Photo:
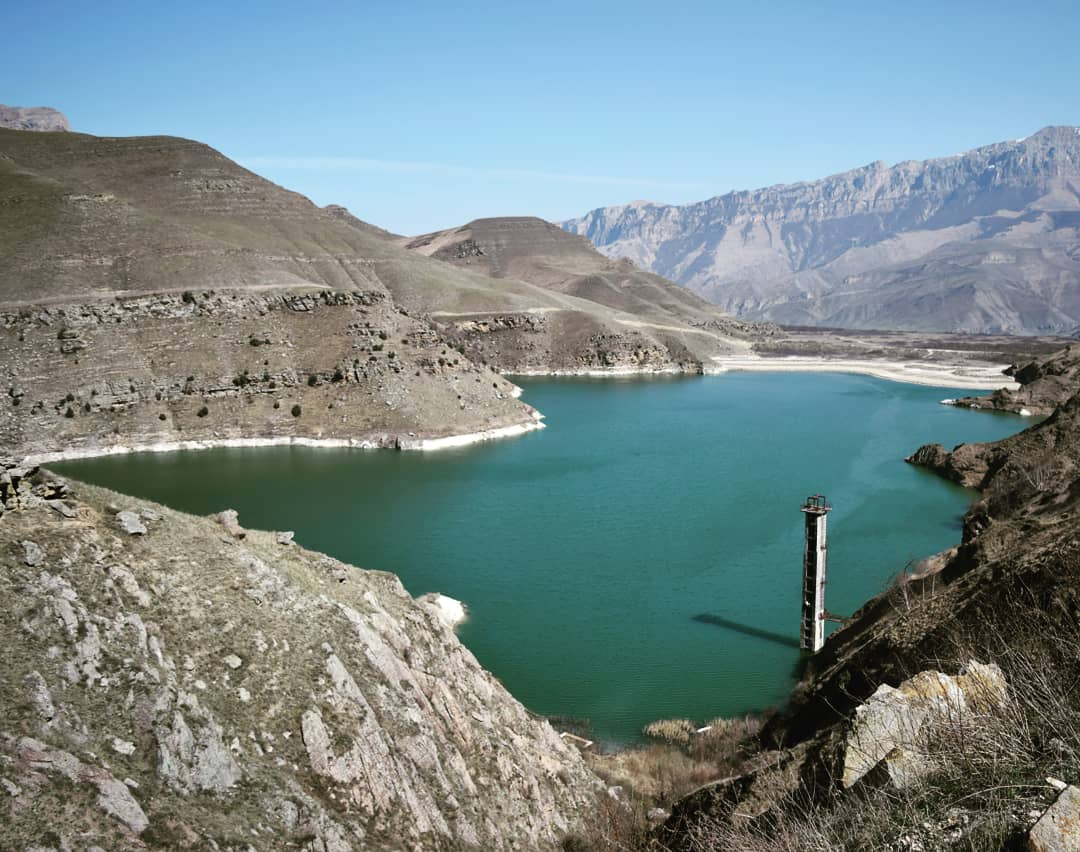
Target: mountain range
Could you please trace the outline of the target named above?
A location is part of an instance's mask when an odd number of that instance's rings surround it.
[[[609,257],[622,258],[690,288],[740,318],[831,327],[1030,334],[1047,333],[1074,335],[1080,332],[1080,127],[1048,127],[1022,140],[994,144],[954,156],[891,166],[878,162],[821,180],[732,193],[681,206],[642,202],[598,209],[562,224],[567,231],[584,236]]]

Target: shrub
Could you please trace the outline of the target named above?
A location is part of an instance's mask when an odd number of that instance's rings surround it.
[[[163,413],[159,413],[158,418],[160,421],[164,421],[167,419],[165,414]]]
[[[696,729],[696,725],[689,719],[665,719],[655,721],[648,724],[643,728],[642,733],[647,736],[656,739],[661,739],[673,743],[688,744],[691,736]]]
[[[208,407],[204,405],[198,410],[197,415],[200,418],[208,416]]]
[[[307,379],[307,383],[309,387],[315,387],[318,383],[318,378],[316,374],[310,374]]]
[[[69,406],[66,410],[64,416],[67,418],[74,418],[74,413],[73,409]]]
[[[291,413],[294,418],[297,418],[301,416],[302,410],[301,405],[297,404],[294,404],[291,409]]]

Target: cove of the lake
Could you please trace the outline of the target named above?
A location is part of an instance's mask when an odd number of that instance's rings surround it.
[[[106,457],[52,465],[62,474],[202,515],[233,507],[246,527],[295,531],[298,542],[359,566],[395,572],[414,596],[434,590],[466,602],[471,614],[458,633],[477,658],[529,708],[539,713],[589,718],[600,740],[625,742],[636,738],[644,724],[656,718],[732,716],[780,702],[791,687],[800,652],[797,648],[804,497],[821,491],[831,499],[827,607],[849,615],[911,562],[958,543],[961,517],[974,495],[902,461],[921,444],[996,440],[1024,428],[1024,418],[941,406],[938,400],[963,393],[850,375],[778,373],[640,380],[522,380],[524,399],[546,414],[548,428],[519,438],[431,453],[298,448],[224,449]]]

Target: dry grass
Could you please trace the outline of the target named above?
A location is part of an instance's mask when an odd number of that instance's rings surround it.
[[[803,786],[786,795],[777,791],[778,803],[758,818],[700,816],[679,838],[679,848],[699,852],[801,852],[805,850],[962,850],[976,852],[1021,848],[1035,813],[1046,808],[1057,796],[1047,777],[1080,782],[1080,633],[1070,619],[1056,620],[1028,610],[994,629],[986,626],[954,640],[949,655],[919,667],[957,672],[964,660],[990,660],[1001,667],[1009,684],[1007,702],[992,709],[976,698],[975,707],[946,712],[908,744],[934,768],[902,790],[871,776],[845,792],[836,778],[819,788],[813,798]],[[647,810],[657,804],[665,805],[706,781],[748,770],[748,745],[757,729],[757,719],[715,720],[709,733],[694,736],[681,749],[665,744],[595,759],[606,781],[631,789],[630,802],[604,801],[586,833],[569,840],[566,849],[635,852],[666,849],[648,830]]]
[[[1043,810],[1057,796],[1046,777],[1080,782],[1080,633],[1027,612],[1028,620],[996,633],[957,640],[953,657],[928,667],[956,671],[960,660],[976,657],[993,659],[1003,670],[1010,684],[1008,701],[999,708],[948,712],[909,745],[935,768],[903,790],[887,784],[861,783],[845,793],[835,781],[830,791],[814,801],[797,792],[761,818],[736,823],[707,817],[690,828],[686,848],[701,852],[737,849],[749,852],[783,852],[787,850],[942,849],[984,851],[1016,848],[1034,820],[1031,813]]]
[[[650,738],[663,740],[667,742],[684,745],[688,744],[697,727],[694,722],[688,719],[662,719],[650,723],[643,727],[642,733]]]

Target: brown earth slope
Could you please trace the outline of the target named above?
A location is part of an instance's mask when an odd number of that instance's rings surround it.
[[[64,449],[86,452],[184,442],[295,438],[382,446],[410,445],[421,439],[534,426],[537,414],[513,398],[513,387],[485,365],[502,371],[699,370],[705,353],[747,348],[747,335],[705,304],[658,279],[626,307],[655,311],[645,316],[517,279],[457,267],[403,248],[396,237],[332,206],[325,209],[240,167],[206,145],[171,137],[113,138],[0,130],[0,381],[8,397],[0,416],[0,437],[13,451],[46,454]],[[699,327],[669,320],[666,306],[680,300],[683,308],[701,312]]]
[[[536,217],[506,217],[476,220],[464,226],[402,241],[411,250],[457,268],[479,271],[497,282],[508,299],[523,287],[547,291],[556,308],[538,304],[533,308],[509,308],[500,312],[469,312],[448,306],[440,293],[408,294],[395,290],[396,298],[426,311],[446,334],[461,342],[472,359],[492,359],[509,372],[542,371],[546,360],[552,369],[573,372],[608,369],[698,371],[714,356],[746,352],[749,340],[774,332],[771,326],[739,323],[688,290],[625,262],[615,262],[598,253],[588,242]],[[569,359],[558,355],[577,341],[586,341],[593,353]]]
[[[88,451],[182,441],[293,437],[393,445],[418,438],[481,432],[535,422],[533,411],[512,398],[510,384],[453,351],[425,321],[402,313],[384,282],[405,280],[434,289],[455,278],[478,279],[397,248],[376,229],[366,230],[241,168],[205,145],[175,138],[109,138],[0,130],[0,370],[8,400],[3,407],[0,438],[13,451],[46,453],[64,448]]]

